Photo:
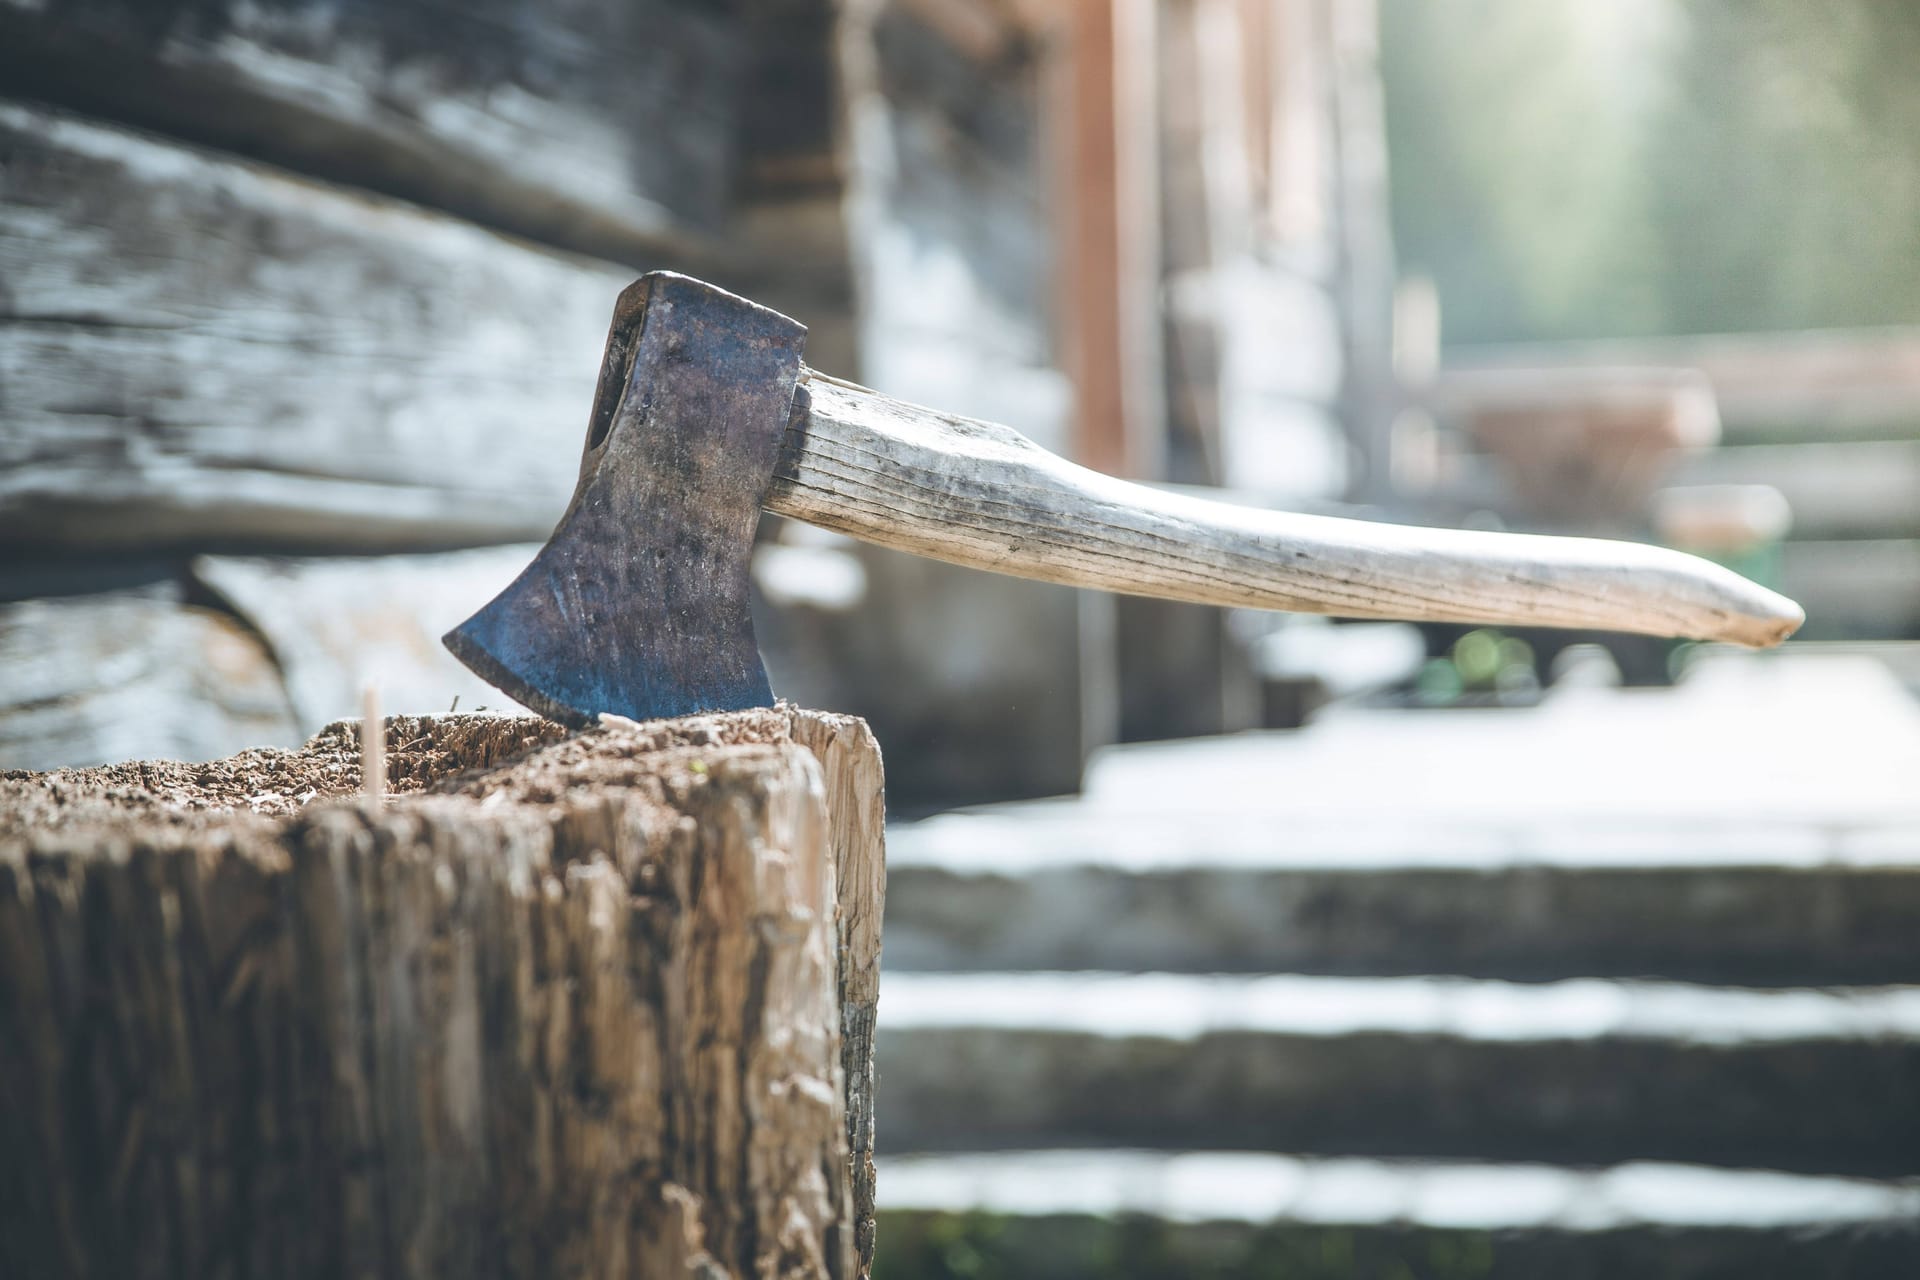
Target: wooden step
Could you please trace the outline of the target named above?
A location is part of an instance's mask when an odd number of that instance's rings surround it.
[[[884,1078],[878,1134],[891,1153],[1083,1146],[1135,1146],[1607,1163],[1638,1158],[1884,1176],[1920,1173],[1920,987],[1758,992],[1673,984],[1581,980],[1538,986],[1438,978],[1360,979],[1057,974],[929,975],[889,974],[877,1061]]]
[[[1528,1164],[1436,1163],[1235,1153],[1066,1150],[1054,1152],[893,1158],[880,1162],[881,1216],[876,1278],[947,1274],[954,1258],[1003,1280],[1094,1280],[1114,1258],[1127,1258],[1127,1275],[1143,1280],[1203,1275],[1321,1277],[1412,1275],[1504,1280],[1788,1276],[1801,1280],[1882,1279],[1920,1268],[1920,1190],[1909,1184],[1641,1162],[1587,1170]]]
[[[1612,975],[1771,985],[1920,981],[1920,946],[1911,929],[1920,881],[1920,708],[1886,667],[1857,651],[1762,660],[1733,654],[1702,661],[1676,690],[1558,692],[1536,709],[1497,712],[1334,709],[1305,731],[1119,747],[1096,756],[1081,797],[955,812],[892,828],[888,964],[902,970],[1079,969],[1379,974],[1448,973],[1531,980]]]
[[[1532,981],[1577,977],[1650,977],[1759,986],[1920,982],[1920,826],[1883,830],[1883,854],[1904,845],[1912,866],[1771,861],[1794,850],[1776,833],[1753,833],[1750,845],[1722,837],[1734,865],[1698,864],[1702,841],[1627,844],[1635,865],[1543,865],[1494,846],[1483,864],[1419,865],[1420,833],[1404,832],[1406,865],[1358,869],[1334,863],[1295,865],[1277,855],[1235,864],[1201,831],[1168,827],[1158,830],[1168,850],[1190,852],[1191,864],[1132,867],[1105,862],[1030,866],[1012,870],[919,863],[911,837],[895,833],[889,889],[887,962],[892,971],[1081,970],[1382,975],[1438,973]],[[1825,833],[1807,832],[1807,850],[1845,843]]]

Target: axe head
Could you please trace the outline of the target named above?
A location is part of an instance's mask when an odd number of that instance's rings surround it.
[[[579,479],[572,501],[546,545],[520,576],[494,600],[443,638],[448,648],[481,677],[544,716],[578,726],[609,712],[640,720],[768,705],[772,700],[749,612],[749,566],[755,530],[792,409],[806,329],[787,317],[690,278],[656,271],[620,294],[606,346]]]

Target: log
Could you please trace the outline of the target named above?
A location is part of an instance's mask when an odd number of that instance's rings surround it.
[[[865,1275],[871,1252],[871,1029],[883,878],[879,755],[858,721],[783,709],[566,734],[545,720],[479,717],[390,717],[390,800],[360,798],[356,725],[335,724],[298,751],[256,750],[208,765],[137,764],[0,779],[0,1158],[0,1273],[26,1276],[580,1276],[837,1277]]]
[[[188,603],[177,585],[158,584],[145,589],[0,604],[0,770],[103,763],[141,755],[200,760],[224,755],[250,744],[296,745],[301,739],[272,655],[254,634],[234,618]]]
[[[389,713],[421,713],[508,708],[509,702],[452,656],[439,639],[504,589],[538,552],[536,544],[515,545],[418,556],[279,558],[196,556],[189,567],[193,583],[228,606],[269,644],[303,735],[356,711],[361,691],[371,684]]]
[[[631,277],[622,270],[535,250],[469,225],[30,105],[0,104],[0,545],[148,551],[165,546],[386,551],[544,538],[571,493],[611,301]]]
[[[19,93],[475,218],[546,242],[634,263],[657,265],[660,251],[699,246],[697,228],[715,226],[727,207],[748,51],[738,14],[669,0],[589,0],[557,6],[533,0],[487,0],[448,6],[417,0],[303,0],[267,5],[225,0],[156,8],[139,0],[0,0],[0,75]]]

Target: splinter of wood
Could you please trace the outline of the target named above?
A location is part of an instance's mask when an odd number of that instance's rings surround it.
[[[363,689],[361,731],[362,783],[364,794],[370,799],[377,802],[383,799],[386,791],[385,726],[381,713],[379,694],[376,686],[369,684]]]

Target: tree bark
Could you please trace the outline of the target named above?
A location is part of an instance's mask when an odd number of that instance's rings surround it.
[[[0,1264],[0,1274],[45,1276],[560,1276],[840,1277],[864,1275],[871,1251],[871,1031],[883,880],[879,754],[859,721],[781,709],[566,735],[546,721],[479,717],[390,718],[389,801],[361,799],[355,727],[335,724],[298,752],[262,750],[206,765],[147,764],[0,778]]]

